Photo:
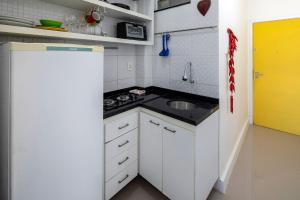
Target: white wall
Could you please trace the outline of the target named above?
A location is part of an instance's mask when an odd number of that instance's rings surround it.
[[[252,0],[248,2],[249,14],[249,20],[271,20],[298,17],[300,17],[300,1],[298,0],[283,0],[285,1],[277,0]]]
[[[247,67],[247,9],[246,11],[247,1],[235,0],[219,1],[219,76],[220,114],[220,180],[217,186],[221,191],[225,191],[228,182],[242,143],[248,123],[248,104]],[[235,55],[236,81],[236,93],[234,99],[234,114],[229,113],[229,101],[228,78],[227,51],[228,53],[228,39],[227,28],[231,28],[236,34],[239,39],[238,46],[238,50]]]

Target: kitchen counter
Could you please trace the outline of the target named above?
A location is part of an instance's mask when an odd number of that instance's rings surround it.
[[[204,97],[203,96],[186,93],[157,87],[149,87],[145,89],[146,91],[146,95],[139,97],[139,101],[107,111],[104,111],[104,119],[138,107],[142,107],[165,115],[182,121],[192,125],[196,126],[212,114],[219,109],[219,100],[214,98]],[[175,100],[180,100],[190,102],[196,105],[197,107],[191,110],[180,110],[172,108],[168,106],[168,102]],[[113,95],[125,93],[134,88],[125,89],[106,93],[105,92],[104,97],[106,98]]]

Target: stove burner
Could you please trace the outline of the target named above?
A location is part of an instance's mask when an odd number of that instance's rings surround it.
[[[117,100],[120,101],[125,102],[123,101],[128,101],[130,97],[128,96],[130,95],[121,95],[117,97]]]
[[[145,97],[132,94],[126,93],[121,93],[123,94],[118,94],[110,96],[107,96],[103,103],[104,111],[108,111],[120,108],[120,107],[124,106],[144,100],[144,98]]]
[[[104,102],[104,106],[111,106],[115,104],[117,102],[115,100],[111,99],[105,99]]]

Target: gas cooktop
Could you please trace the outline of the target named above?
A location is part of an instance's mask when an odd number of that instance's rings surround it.
[[[135,94],[132,94],[128,92],[126,92],[124,93],[115,95],[106,97],[104,100],[103,104],[104,106],[104,111],[108,111],[110,110],[119,108],[123,106],[137,102],[144,100],[144,96],[139,96]]]

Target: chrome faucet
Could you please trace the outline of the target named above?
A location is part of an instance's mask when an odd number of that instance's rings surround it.
[[[192,77],[192,62],[188,62],[185,67],[184,74],[182,78],[183,81],[189,81],[189,83],[194,84],[195,82]],[[187,73],[188,67],[189,69],[189,77],[188,79]]]

